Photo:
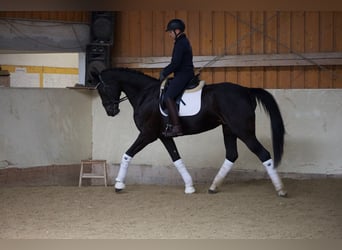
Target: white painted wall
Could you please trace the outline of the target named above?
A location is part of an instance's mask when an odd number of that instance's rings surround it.
[[[286,130],[284,155],[282,163],[279,167],[280,172],[331,174],[342,174],[342,148],[341,144],[342,112],[342,90],[337,89],[329,90],[271,90],[279,104],[285,124]],[[106,116],[99,97],[93,98],[93,157],[106,159],[113,163],[119,163],[123,154],[134,141],[138,133],[132,118],[132,109],[127,101],[120,105],[121,113],[115,118]],[[184,161],[189,168],[218,168],[223,162],[225,155],[221,128],[198,135],[179,137],[175,139],[180,153]],[[147,147],[133,158],[132,165],[150,165],[156,167],[172,166],[172,162],[162,144],[158,141]],[[259,170],[264,171],[263,167],[256,156],[250,152],[244,144],[238,143],[239,157],[233,169]],[[257,135],[262,144],[272,152],[269,119],[257,106]]]
[[[7,165],[3,163],[10,162],[11,165],[18,167],[43,166],[54,164],[75,164],[79,163],[81,159],[86,159],[92,155],[91,142],[92,120],[91,113],[92,105],[90,93],[83,91],[79,91],[67,89],[42,89],[4,88],[0,88],[0,163],[0,167]]]
[[[119,115],[113,118],[106,115],[97,92],[88,90],[0,88],[0,162],[8,161],[19,167],[25,167],[56,164],[68,164],[79,163],[81,159],[91,157],[99,159],[105,159],[113,166],[119,164],[123,154],[133,142],[138,134],[132,118],[132,109],[128,102],[124,102],[120,105],[121,111]],[[342,175],[342,154],[341,137],[342,117],[342,90],[336,88],[330,90],[271,90],[279,104],[284,119],[287,132],[285,139],[285,151],[282,163],[279,167],[279,171],[285,173],[308,173],[329,175],[333,174]],[[200,169],[217,169],[222,163],[225,155],[221,128],[216,129],[202,134],[175,138],[179,151],[188,167],[206,173]],[[152,167],[158,174],[154,179],[170,179],[170,175],[164,175],[158,170],[174,169],[170,158],[161,143],[157,141],[147,147],[132,159],[132,168],[138,165]],[[265,171],[255,155],[248,150],[244,144],[239,143],[239,156],[234,169],[238,170]],[[257,106],[257,135],[266,148],[271,151],[271,137],[268,117]],[[111,174],[116,175],[112,167]],[[180,178],[174,170],[175,177]]]

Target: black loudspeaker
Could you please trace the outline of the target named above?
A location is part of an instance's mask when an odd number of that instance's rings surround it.
[[[85,85],[88,86],[94,86],[98,83],[94,81],[92,74],[96,74],[107,68],[111,68],[111,45],[109,44],[104,44],[92,43],[87,45],[86,50],[86,68]]]
[[[114,12],[96,11],[92,12],[91,19],[91,27],[90,37],[91,43],[104,43],[113,44],[113,40],[114,20]]]

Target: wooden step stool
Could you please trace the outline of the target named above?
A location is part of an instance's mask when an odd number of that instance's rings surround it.
[[[79,180],[79,187],[81,187],[83,178],[103,178],[105,187],[107,187],[107,165],[106,160],[81,160],[81,166]],[[92,173],[84,173],[84,165],[88,165],[86,164],[91,165],[91,166],[93,170],[93,166],[97,164],[102,164],[103,170],[103,175],[100,175]]]

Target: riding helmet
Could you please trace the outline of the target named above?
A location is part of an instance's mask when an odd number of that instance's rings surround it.
[[[182,32],[184,32],[185,28],[185,26],[184,22],[180,19],[172,19],[172,21],[171,19],[167,25],[166,31],[170,31],[178,29]]]

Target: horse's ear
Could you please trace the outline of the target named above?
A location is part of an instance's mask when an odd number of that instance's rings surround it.
[[[89,80],[90,78],[92,82],[97,83],[99,80],[99,76],[102,71],[106,68],[104,64],[102,62],[98,61],[95,61],[88,65],[88,74]]]

